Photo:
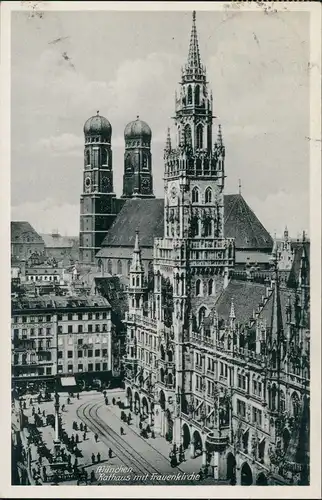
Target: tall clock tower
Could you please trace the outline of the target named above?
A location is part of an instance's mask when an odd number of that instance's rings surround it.
[[[84,126],[85,145],[84,152],[83,190],[80,201],[80,243],[79,254],[80,262],[84,264],[95,264],[95,254],[100,250],[101,244],[107,232],[115,218],[115,203],[116,195],[113,189],[112,154],[111,145],[112,127],[108,120],[98,113],[87,120]]]

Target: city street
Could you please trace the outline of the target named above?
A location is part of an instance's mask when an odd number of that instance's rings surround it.
[[[113,405],[111,400],[123,401],[125,391],[117,390],[107,391],[108,405],[105,404],[104,395],[98,392],[81,392],[78,399],[74,397],[70,399],[70,404],[67,403],[67,394],[60,395],[60,413],[62,417],[62,426],[69,437],[77,438],[77,447],[79,451],[77,458],[77,465],[79,469],[85,468],[89,478],[93,470],[96,477],[88,484],[171,484],[170,476],[161,481],[160,475],[173,476],[173,484],[200,484],[199,480],[188,480],[189,475],[198,475],[201,465],[201,456],[191,459],[186,451],[185,461],[175,468],[171,468],[169,456],[171,445],[165,439],[158,436],[146,439],[140,436],[140,431],[134,415],[130,426],[121,420],[121,410],[117,404]],[[49,449],[53,450],[53,443],[55,434],[53,426],[46,425],[39,428],[44,442]],[[31,470],[35,469],[41,471],[43,466],[49,468],[49,462],[45,457],[39,465],[36,445],[31,445]],[[54,401],[42,402],[39,406],[34,400],[35,414],[45,411],[45,415],[54,413]],[[79,430],[81,422],[87,426],[86,440],[83,439],[83,431],[73,429],[73,422],[77,422]],[[32,420],[32,408],[29,404],[23,413]],[[214,480],[210,478],[202,480],[202,484],[214,484]],[[77,480],[71,480],[63,484],[77,484]],[[119,435],[121,426],[124,430],[124,436]],[[71,462],[74,466],[75,459],[72,453]],[[111,448],[113,457],[108,456]],[[130,410],[123,410],[127,415]],[[29,396],[25,402],[29,403]]]

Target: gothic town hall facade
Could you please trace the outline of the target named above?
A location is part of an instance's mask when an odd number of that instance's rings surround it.
[[[163,236],[154,238],[152,264],[148,272],[142,261],[140,234],[132,227],[134,245],[128,271],[128,311],[126,315],[127,338],[125,366],[125,385],[126,397],[133,410],[145,416],[154,430],[178,448],[183,445],[187,458],[202,455],[202,465],[215,479],[233,484],[308,484],[309,479],[309,261],[307,247],[304,240],[300,250],[293,287],[288,289],[280,279],[275,248],[271,256],[271,280],[263,286],[251,282],[234,284],[231,277],[235,266],[236,241],[225,232],[225,150],[220,126],[215,132],[213,125],[213,99],[199,51],[195,13],[193,13],[192,29],[187,63],[182,67],[180,91],[175,97],[175,133],[168,132],[164,153]],[[104,168],[98,171],[85,170],[83,204],[101,203],[103,225],[101,231],[85,231],[85,226],[91,224],[90,218],[83,214],[83,238],[93,238],[89,245],[80,244],[83,255],[99,251],[104,237],[112,223],[113,207],[118,210],[112,186],[109,122],[103,124],[103,138],[97,147],[104,149]],[[126,162],[124,176],[124,195],[143,189],[141,196],[147,199],[153,198],[149,143],[151,136],[141,123],[134,123],[126,133]],[[142,168],[127,181],[127,172],[131,170],[131,158],[135,153]],[[105,186],[104,200],[99,199],[91,189],[92,183]],[[246,313],[253,296],[260,296],[248,317]],[[229,309],[224,321],[219,313],[224,302]],[[93,149],[91,128],[86,149]]]

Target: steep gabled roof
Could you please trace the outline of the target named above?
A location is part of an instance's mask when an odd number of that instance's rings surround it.
[[[303,249],[306,262],[307,269],[310,270],[310,241],[305,241],[303,242],[292,242],[291,246],[294,253],[294,258],[289,277],[288,281],[287,286],[291,288],[297,288],[299,282],[301,263]],[[310,277],[308,272],[308,277],[307,275],[308,281]]]
[[[35,240],[31,242],[38,243],[44,243],[43,239],[41,237],[31,225],[29,222],[25,221],[11,221],[11,242],[15,243],[14,242],[19,240],[23,235],[28,233],[32,234],[32,238]]]
[[[225,195],[224,200],[224,229],[226,237],[235,237],[235,247],[241,249],[247,249],[251,248],[272,250],[273,244],[273,239],[261,223],[244,199],[241,194],[235,194],[231,195]]]
[[[125,202],[122,208],[104,240],[101,246],[127,246],[134,247],[135,239],[135,230],[139,231],[141,247],[153,247],[153,239],[156,237],[163,237],[164,203],[164,199],[130,199]]]
[[[102,244],[103,247],[112,246],[122,246],[133,247],[135,239],[135,231],[138,230],[140,235],[140,245],[142,248],[147,247],[153,247],[153,239],[156,237],[163,237],[164,233],[164,199],[130,199],[126,200]],[[272,250],[273,245],[273,241],[271,237],[240,194],[236,195],[224,195],[224,212],[225,222],[224,229],[225,237],[231,238],[235,238],[235,244],[237,249],[251,249]]]

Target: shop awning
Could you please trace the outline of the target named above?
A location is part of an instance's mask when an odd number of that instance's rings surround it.
[[[76,382],[75,377],[62,377],[61,380],[61,384],[63,387],[70,386],[75,386],[76,384]]]

